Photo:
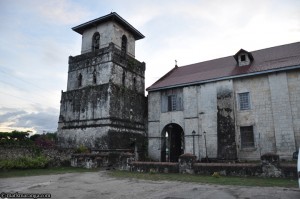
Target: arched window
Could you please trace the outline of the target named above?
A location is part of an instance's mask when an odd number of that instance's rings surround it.
[[[94,51],[100,48],[100,35],[97,31],[93,36],[92,45],[92,50]]]
[[[127,38],[124,34],[122,37],[122,41],[121,48],[122,55],[126,55],[127,51]]]
[[[78,87],[81,87],[82,85],[82,74],[80,73],[78,77]]]
[[[96,74],[96,70],[94,70],[93,73],[93,84],[96,84],[97,82]]]

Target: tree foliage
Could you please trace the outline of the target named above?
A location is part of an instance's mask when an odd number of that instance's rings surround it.
[[[35,134],[29,137],[29,131],[24,132],[20,131],[14,131],[10,132],[0,132],[0,145],[19,146],[26,146],[30,145],[42,148],[51,148],[55,146],[56,144],[56,133],[49,133],[39,134]]]

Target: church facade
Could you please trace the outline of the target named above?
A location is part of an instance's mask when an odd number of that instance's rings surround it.
[[[253,160],[259,160],[261,155],[267,153],[277,153],[281,159],[290,159],[299,146],[300,142],[300,42],[251,52],[242,49],[234,55],[227,57],[180,67],[177,66],[148,88],[148,152],[150,157],[155,160],[176,162],[182,153],[192,153],[199,159],[206,158],[224,160],[234,160],[238,159]]]
[[[116,13],[112,13],[80,25],[73,28],[74,31],[82,35],[82,46],[80,55],[69,57],[68,79],[67,90],[61,93],[61,103],[59,120],[58,125],[58,137],[61,147],[77,147],[82,145],[92,149],[107,150],[112,150],[133,149],[142,141],[145,136],[145,118],[146,114],[145,109],[146,100],[144,92],[145,88],[144,84],[145,78],[145,63],[135,59],[135,41],[144,38],[142,34]]]

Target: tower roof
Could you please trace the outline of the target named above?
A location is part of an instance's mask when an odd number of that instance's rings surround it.
[[[93,20],[87,22],[72,28],[74,31],[80,34],[83,34],[84,30],[90,28],[108,21],[114,21],[120,25],[132,34],[136,40],[138,40],[144,38],[145,36],[141,33],[125,20],[121,17],[115,12],[111,12],[110,14],[103,16]]]

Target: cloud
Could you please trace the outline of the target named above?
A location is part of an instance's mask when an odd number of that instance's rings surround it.
[[[58,114],[59,114],[58,109],[49,108],[47,109],[41,109],[40,107],[38,112],[29,112],[22,110],[2,107],[1,109],[0,107],[0,129],[1,131],[6,130],[22,130],[26,131],[27,130],[31,130],[34,132],[43,133],[41,132],[46,131],[53,132],[57,130]]]
[[[49,1],[36,1],[36,8],[38,12],[39,16],[41,16],[49,22],[53,23],[66,25],[67,24],[72,24],[81,22],[82,18],[86,18],[89,14],[82,6],[73,1],[65,0],[53,0]]]

